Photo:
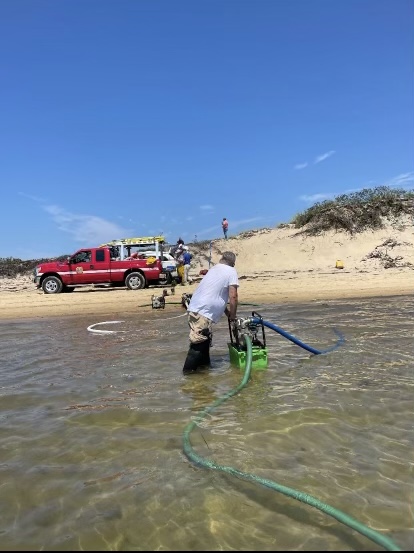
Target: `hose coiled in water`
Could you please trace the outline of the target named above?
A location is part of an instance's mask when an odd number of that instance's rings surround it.
[[[245,480],[259,484],[316,508],[351,528],[380,546],[389,551],[402,551],[392,540],[376,531],[371,529],[347,514],[329,505],[322,502],[310,495],[249,473],[246,473],[232,467],[220,465],[197,454],[191,446],[190,433],[204,418],[225,401],[239,393],[247,384],[250,378],[252,362],[252,341],[249,336],[245,336],[247,350],[245,371],[241,382],[237,387],[222,396],[201,412],[185,427],[183,437],[183,449],[187,458],[198,466],[218,470]],[[310,348],[284,331],[283,335],[311,352]],[[281,329],[269,323],[263,323],[270,328],[282,334]],[[324,352],[313,349],[313,353],[319,354]]]

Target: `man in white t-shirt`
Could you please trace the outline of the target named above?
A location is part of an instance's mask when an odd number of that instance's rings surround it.
[[[212,336],[212,323],[217,323],[224,313],[232,322],[236,319],[238,300],[238,288],[239,284],[237,272],[234,267],[236,259],[234,252],[225,251],[218,264],[209,269],[193,294],[187,309],[188,313],[188,322],[190,329],[189,337],[190,345],[183,369],[184,373],[195,372],[199,366],[210,365],[210,348]]]

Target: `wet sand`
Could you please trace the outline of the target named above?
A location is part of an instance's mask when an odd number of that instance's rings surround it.
[[[331,269],[324,272],[314,271],[261,272],[260,274],[239,274],[240,281],[239,296],[239,314],[250,310],[246,303],[263,304],[305,303],[315,301],[372,297],[408,295],[414,292],[414,272],[408,268],[397,269],[379,269],[370,273],[366,272]],[[55,295],[48,295],[37,289],[29,277],[18,277],[14,279],[3,279],[1,283],[0,298],[0,319],[42,318],[87,315],[98,315],[110,318],[121,318],[125,314],[139,314],[152,310],[151,300],[152,294],[161,295],[163,287],[151,287],[137,291],[132,291],[121,288],[102,288],[88,287],[75,289],[71,294],[63,293]],[[198,282],[185,287],[177,285],[175,295],[171,295],[170,287],[166,288],[170,294],[166,297],[166,310],[183,310],[181,303],[183,293],[193,293]]]

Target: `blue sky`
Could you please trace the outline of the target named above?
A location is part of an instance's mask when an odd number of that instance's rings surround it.
[[[229,221],[229,234],[285,223],[318,201],[351,191],[383,185],[414,189],[414,128],[413,45],[414,3],[410,0],[32,0],[1,0],[0,5],[0,180],[2,193],[0,257],[28,259],[57,256],[117,238],[163,234],[173,244],[180,235],[186,242],[222,237],[221,220],[225,215]]]

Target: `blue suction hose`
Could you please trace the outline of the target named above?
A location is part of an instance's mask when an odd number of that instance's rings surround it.
[[[336,329],[334,329],[335,334],[338,336],[338,340],[336,344],[324,350],[319,350],[308,345],[291,335],[287,332],[281,328],[267,321],[255,317],[251,319],[251,323],[258,324],[262,324],[267,327],[275,331],[283,336],[292,342],[306,350],[316,355],[323,354],[330,352],[336,349],[340,346],[345,343],[345,339],[343,335]]]

